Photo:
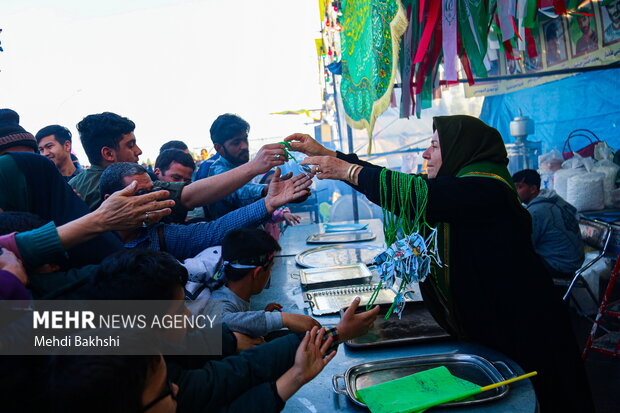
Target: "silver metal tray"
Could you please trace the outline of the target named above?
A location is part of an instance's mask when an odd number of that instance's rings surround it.
[[[313,268],[320,267],[329,267],[347,265],[361,263],[370,264],[375,256],[385,250],[379,247],[365,244],[356,244],[346,245],[336,244],[338,245],[328,245],[312,248],[297,254],[295,258],[298,265],[305,267],[309,267]]]
[[[496,361],[492,362],[482,357],[471,354],[437,354],[431,355],[382,360],[365,363],[351,367],[343,374],[333,375],[332,380],[333,389],[336,393],[346,395],[357,405],[364,407],[367,406],[356,398],[357,390],[406,376],[440,366],[445,366],[453,375],[481,386],[485,386],[517,376],[510,367],[502,361]],[[505,385],[476,395],[470,399],[443,404],[444,407],[473,405],[502,398],[508,393],[509,387]],[[505,376],[498,370],[498,366],[502,367],[509,374]]]
[[[372,231],[368,230],[362,231],[340,232],[319,233],[308,236],[306,240],[307,244],[325,244],[340,243],[357,242],[374,240],[376,236]]]
[[[322,315],[338,313],[341,308],[349,306],[355,297],[360,297],[360,308],[368,302],[374,291],[376,284],[367,284],[365,285],[354,285],[337,288],[332,288],[316,290],[309,290],[304,295],[304,300],[309,302],[313,314],[318,316]],[[396,294],[390,288],[382,288],[377,296],[375,303],[378,304],[392,303]]]
[[[361,263],[351,265],[331,267],[302,269],[299,274],[301,284],[303,289],[315,289],[345,286],[370,283],[373,275],[366,265]]]
[[[360,349],[401,345],[442,340],[449,338],[450,336],[443,328],[439,326],[427,309],[423,301],[419,301],[407,302],[401,318],[394,314],[387,320],[384,318],[390,308],[392,303],[380,304],[380,311],[373,325],[366,334],[344,342],[349,348],[356,349]],[[346,311],[346,307],[341,310],[341,315]]]
[[[327,224],[323,224],[323,228],[324,232],[328,233],[335,232],[341,232],[358,231],[367,229],[368,224],[355,223],[335,224],[325,223]]]

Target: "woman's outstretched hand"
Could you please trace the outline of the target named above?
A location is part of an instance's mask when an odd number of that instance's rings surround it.
[[[300,133],[296,133],[289,136],[284,139],[285,142],[290,142],[292,150],[296,151],[301,152],[309,156],[329,156],[336,157],[336,152],[328,149],[319,143],[309,135]]]
[[[313,165],[312,171],[318,179],[322,179],[347,180],[347,175],[349,168],[352,164],[332,156],[310,156],[302,160],[301,164],[306,165]]]

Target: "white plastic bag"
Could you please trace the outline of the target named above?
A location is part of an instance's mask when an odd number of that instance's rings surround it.
[[[593,158],[597,160],[601,161],[605,160],[612,161],[614,157],[614,152],[608,145],[605,141],[601,141],[595,146]]]
[[[576,175],[586,173],[585,168],[579,168],[575,169],[560,169],[554,173],[553,181],[554,181],[553,188],[559,196],[566,200],[567,200],[567,187],[568,179]],[[567,162],[572,161],[572,158],[567,161]]]
[[[547,171],[556,171],[560,169],[564,160],[561,152],[555,148],[550,151],[541,155],[538,157],[539,173],[543,173]]]
[[[592,168],[592,172],[602,173],[605,175],[604,182],[604,190],[605,206],[609,207],[613,206],[613,198],[612,193],[615,189],[615,185],[616,177],[620,168],[620,167],[609,160],[603,160],[596,163],[594,167]]]
[[[578,211],[591,210],[598,210],[603,209],[605,205],[604,186],[605,175],[601,173],[591,172],[574,175],[567,180],[567,194],[566,201],[573,205]]]

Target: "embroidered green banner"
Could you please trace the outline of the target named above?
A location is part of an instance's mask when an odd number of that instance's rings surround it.
[[[372,133],[376,118],[388,108],[398,64],[399,48],[400,39],[407,27],[407,21],[400,0],[345,0],[343,3],[343,30],[341,35],[342,57],[342,78],[340,88],[347,121],[351,127],[358,129],[366,129],[370,139],[368,153],[372,148]]]

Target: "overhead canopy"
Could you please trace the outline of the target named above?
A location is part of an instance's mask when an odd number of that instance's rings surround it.
[[[515,141],[510,135],[509,126],[510,121],[521,113],[535,120],[535,134],[528,139],[543,141],[543,151],[547,151],[555,147],[561,151],[566,138],[574,129],[589,129],[615,149],[620,149],[620,100],[617,95],[620,88],[620,69],[614,69],[580,74],[550,83],[502,95],[486,97],[479,118],[499,130],[506,142]]]

